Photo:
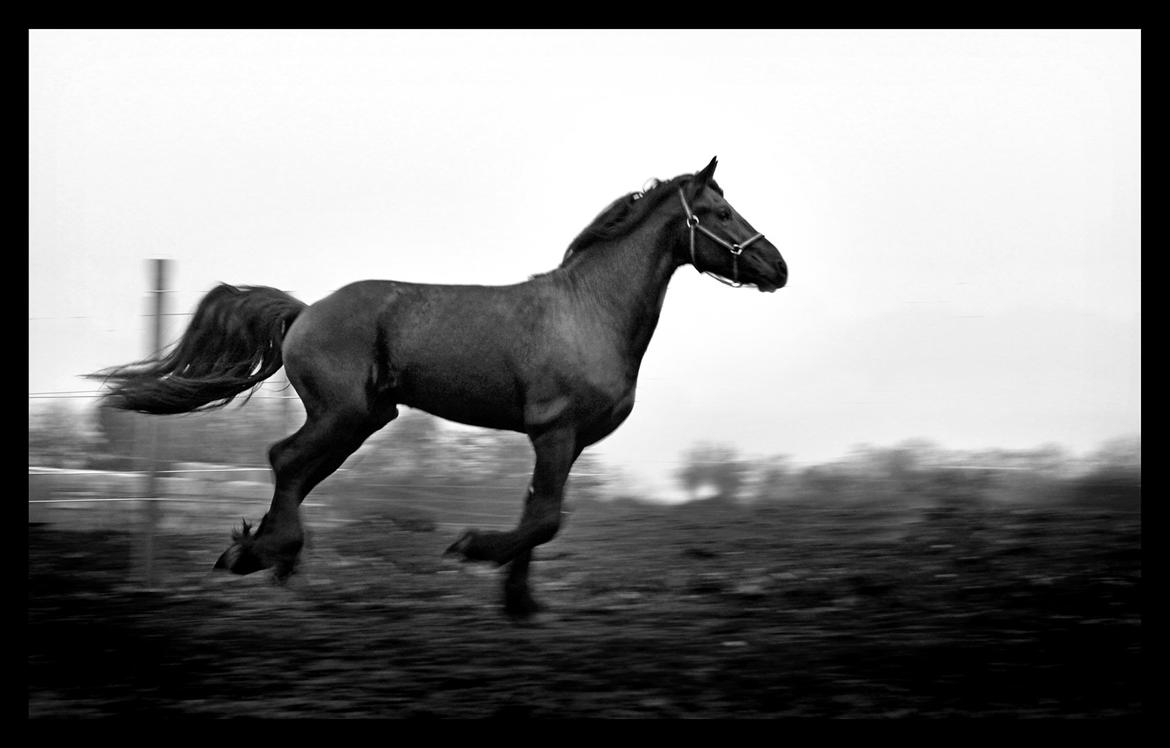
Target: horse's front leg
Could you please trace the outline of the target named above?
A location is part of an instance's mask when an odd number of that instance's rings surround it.
[[[532,548],[519,552],[508,565],[503,587],[504,593],[504,608],[506,613],[513,618],[526,618],[539,611],[542,606],[532,597],[528,577],[533,553]]]
[[[528,573],[533,548],[549,541],[557,534],[561,524],[564,489],[571,467],[578,453],[573,432],[567,430],[547,432],[531,437],[536,454],[536,465],[520,522],[516,529],[504,532],[467,531],[446,551],[473,561],[490,561],[500,565],[511,564],[504,582],[505,608],[509,614],[522,616],[534,613],[538,606],[531,596],[528,581]]]

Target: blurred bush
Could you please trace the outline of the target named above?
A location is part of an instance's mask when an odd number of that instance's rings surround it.
[[[772,502],[869,503],[922,506],[973,505],[989,502],[1092,507],[1139,511],[1141,495],[1141,459],[1140,436],[1111,440],[1086,457],[1075,457],[1062,448],[1051,444],[1028,450],[946,450],[927,440],[910,440],[892,447],[858,446],[839,461],[797,468],[786,455],[748,461],[728,445],[702,443],[684,453],[684,463],[676,472],[676,480],[691,497],[755,504]]]
[[[1055,444],[1024,450],[949,450],[919,438],[888,447],[859,445],[838,461],[798,467],[788,456],[746,459],[732,444],[700,443],[685,451],[673,476],[689,498],[741,504],[805,501],[923,505],[990,502],[1044,504],[1141,510],[1141,439],[1136,436],[1109,440],[1090,454],[1078,458]],[[511,523],[518,515],[532,468],[532,450],[525,435],[453,426],[424,413],[405,409],[396,421],[373,436],[313,495],[348,504],[353,511],[386,511],[385,496],[395,496],[400,506],[453,507],[468,516],[490,516]],[[267,476],[267,448],[303,423],[304,411],[296,398],[261,396],[215,411],[162,418],[104,408],[87,408],[72,401],[40,401],[29,406],[29,466],[123,470],[142,470],[154,453],[161,470],[187,463],[258,467]],[[621,494],[621,470],[609,470],[587,451],[574,466],[567,498],[605,500]]]
[[[29,465],[69,468],[89,467],[89,456],[101,441],[101,435],[90,412],[80,408],[71,407],[68,400],[30,401],[29,420]]]

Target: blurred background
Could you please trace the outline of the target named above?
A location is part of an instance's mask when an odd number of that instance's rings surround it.
[[[1135,715],[1142,710],[1134,679],[1140,652],[1141,346],[1141,30],[368,30],[203,30],[31,30],[29,36],[29,330],[30,716],[127,714],[301,714],[311,691],[282,702],[263,695],[265,668],[296,669],[305,687],[351,683],[357,694],[308,709],[313,714],[383,716],[898,716],[922,714]],[[511,528],[533,465],[524,436],[459,427],[412,410],[375,435],[306,501],[306,523],[316,535],[298,586],[273,592],[249,577],[228,588],[205,573],[242,517],[256,522],[272,495],[266,448],[301,424],[301,404],[280,372],[249,398],[216,412],[158,419],[99,408],[100,386],[82,375],[142,358],[179,336],[199,299],[218,282],[278,286],[310,304],[354,279],[507,285],[557,266],[568,244],[608,202],[647,183],[700,169],[715,155],[726,198],[785,254],[791,283],[775,295],[728,289],[684,268],[673,279],[628,422],[578,460],[569,483],[570,520],[533,572],[539,598],[553,598],[563,634],[530,640],[494,619],[458,651],[532,675],[501,683],[498,671],[444,665],[435,643],[460,639],[451,617],[494,616],[495,581],[444,571],[434,559],[462,527]],[[532,690],[551,650],[562,665],[555,709]],[[277,609],[291,614],[279,636],[256,633]],[[367,672],[353,662],[371,651],[399,664]],[[583,636],[594,660],[574,660],[571,631]],[[795,660],[822,676],[802,676],[770,663]],[[237,658],[259,649],[270,654],[245,673]],[[155,259],[169,268],[163,296],[155,295]],[[80,644],[103,617],[104,646]],[[614,619],[627,624],[611,650],[603,647]],[[592,662],[642,664],[601,674]],[[892,640],[909,661],[882,658]],[[294,656],[314,651],[319,671]],[[113,681],[81,674],[115,669]]]
[[[1083,456],[1110,439],[1140,434],[1141,225],[1140,32],[1131,30],[741,31],[476,31],[57,30],[29,32],[29,391],[36,406],[59,395],[69,407],[91,406],[94,383],[78,376],[151,352],[151,258],[172,261],[165,342],[177,337],[198,300],[218,282],[278,286],[310,304],[350,281],[368,278],[479,284],[510,284],[557,266],[568,243],[612,200],[658,178],[696,171],[718,155],[717,177],[733,205],[781,249],[792,272],[789,285],[774,296],[728,289],[686,268],[675,277],[640,377],[637,407],[622,429],[592,449],[646,498],[685,499],[673,478],[684,452],[700,442],[730,444],[749,459],[785,455],[803,466],[837,459],[856,446],[925,437],[949,449],[1034,449],[1051,443]]]

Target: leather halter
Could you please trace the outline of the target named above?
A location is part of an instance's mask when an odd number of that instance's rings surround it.
[[[738,279],[738,259],[743,250],[749,245],[765,235],[757,233],[743,242],[735,243],[728,241],[701,225],[698,216],[693,213],[687,202],[682,187],[679,191],[680,199],[686,215],[686,224],[689,229],[689,245],[691,261],[697,272],[706,274],[727,285],[738,287],[742,286]],[[733,279],[729,281],[723,277],[708,271],[700,270],[697,265],[695,250],[695,233],[696,229],[700,231],[730,252],[732,256]]]

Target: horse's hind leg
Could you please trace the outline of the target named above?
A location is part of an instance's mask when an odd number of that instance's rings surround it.
[[[227,569],[239,574],[246,574],[272,567],[278,579],[286,578],[294,569],[305,538],[298,508],[310,491],[343,464],[368,436],[398,414],[392,406],[382,412],[382,418],[373,418],[371,414],[354,413],[348,417],[339,413],[315,417],[311,414],[304,425],[295,434],[273,445],[268,452],[275,477],[275,489],[270,509],[264,516],[256,532],[252,535],[246,526],[243,532],[234,534],[233,543],[217,562],[215,568]]]

